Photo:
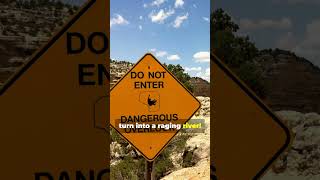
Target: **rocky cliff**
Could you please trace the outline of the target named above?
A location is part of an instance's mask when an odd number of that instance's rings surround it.
[[[0,4],[0,85],[7,80],[10,75],[15,72],[18,67],[40,47],[59,29],[77,9],[77,7],[60,3],[49,2],[45,4],[41,4],[36,1],[31,2],[29,1],[18,1],[15,0],[11,1],[1,1]]]
[[[117,60],[119,61],[111,60],[110,65],[110,87],[111,87],[117,83],[133,66],[135,64],[125,61]]]
[[[266,95],[265,102],[275,111],[284,110],[291,110],[301,112],[316,112],[320,113],[320,69],[307,60],[287,51],[277,50],[266,50],[261,52],[256,61],[262,69],[266,91]]]
[[[194,88],[194,92],[195,96],[199,96],[210,97],[210,83],[207,81],[201,78],[197,77],[192,77],[190,81],[191,84]]]
[[[274,163],[271,169],[262,180],[316,180],[320,179],[320,165],[319,161],[320,157],[320,115],[316,113],[308,113],[304,114],[299,112],[291,111],[280,111],[275,113],[292,129],[293,135],[293,141],[291,146],[288,151],[281,156],[279,160]]]

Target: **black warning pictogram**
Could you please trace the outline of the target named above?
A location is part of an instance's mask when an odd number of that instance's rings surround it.
[[[160,108],[160,93],[156,91],[144,91],[140,93],[139,98],[139,102],[147,106],[149,112],[155,112],[159,110]]]
[[[148,99],[148,106],[155,106],[157,102],[157,100],[155,99],[151,99],[149,94]]]

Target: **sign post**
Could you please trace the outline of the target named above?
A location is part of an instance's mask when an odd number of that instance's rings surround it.
[[[152,161],[147,161],[146,159],[146,165],[145,176],[145,180],[154,180],[154,163],[156,162]]]

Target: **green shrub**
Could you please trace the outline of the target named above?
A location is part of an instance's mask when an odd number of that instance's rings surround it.
[[[145,161],[144,159],[134,160],[132,157],[128,156],[121,161],[117,164],[115,165],[111,165],[110,170],[110,179],[115,180],[144,180],[144,173]]]
[[[237,76],[249,86],[257,95],[261,97],[265,97],[265,88],[263,82],[262,74],[258,67],[254,63],[255,58],[258,56],[259,52],[254,43],[251,42],[247,36],[245,37],[238,36],[236,33],[239,29],[238,25],[232,21],[231,17],[224,11],[221,8],[211,13],[211,35],[212,51],[230,68],[235,72]]]
[[[189,139],[190,135],[183,133],[179,133],[176,137],[175,136],[168,145],[155,160],[154,171],[155,178],[158,179],[166,175],[173,170],[174,165],[170,157],[174,152],[183,153],[184,149],[185,149],[186,141]],[[111,179],[120,180],[125,180],[129,179],[138,180],[144,180],[145,164],[146,160],[141,156],[136,158],[132,158],[132,157],[128,155],[117,164],[111,166],[111,171],[110,175]],[[112,128],[110,131],[111,140],[112,142],[116,141],[118,143],[123,147],[127,147],[128,143]],[[187,160],[182,160],[184,161],[179,163],[185,162],[187,167]]]
[[[178,65],[169,64],[169,65],[164,64],[167,69],[184,85],[190,92],[193,92],[194,91],[194,87],[191,85],[190,80],[191,78],[189,74],[185,73],[185,72],[181,65],[178,64]]]
[[[250,82],[250,84],[249,84],[251,88],[256,94],[260,95],[260,97],[264,98],[266,93],[266,91],[265,87],[263,83],[263,79],[261,70],[258,68],[252,63],[246,63],[242,65],[241,65],[239,69],[237,69],[237,74],[238,74],[240,79],[241,79],[245,82]]]
[[[184,133],[180,133],[176,136],[175,136],[165,149],[162,152],[158,157],[156,160],[155,165],[155,175],[156,179],[159,179],[164,176],[170,171],[172,170],[174,166],[170,157],[174,152],[178,152],[180,153],[184,151],[186,145],[186,141],[189,139],[190,135]]]
[[[125,147],[129,144],[128,142],[121,137],[117,131],[112,128],[111,127],[110,132],[111,142],[116,142],[120,144]]]
[[[182,166],[183,168],[190,167],[194,166],[195,164],[194,160],[193,159],[193,151],[185,151],[183,155],[183,159]]]
[[[169,149],[165,149],[157,158],[155,162],[155,170],[154,168],[155,179],[160,179],[162,177],[166,175],[166,173],[174,167],[172,162],[170,158],[171,153],[172,153]]]

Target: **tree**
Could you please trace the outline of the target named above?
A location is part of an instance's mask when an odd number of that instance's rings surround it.
[[[265,97],[265,87],[264,89],[262,74],[259,68],[254,61],[257,56],[259,52],[254,43],[251,42],[248,36],[242,37],[235,34],[239,30],[239,26],[233,22],[231,17],[225,12],[221,8],[211,13],[211,34],[212,52],[214,53],[225,63],[253,90],[261,97]]]
[[[22,8],[26,9],[30,9],[31,5],[30,7],[30,2],[28,1],[23,1]]]
[[[239,26],[232,21],[230,16],[226,13],[225,13],[223,9],[218,9],[212,13],[211,16],[211,31],[226,31],[235,32],[239,30]]]
[[[181,65],[178,64],[178,65],[169,64],[169,65],[164,64],[169,71],[182,83],[183,83],[184,86],[191,92],[193,92],[194,88],[191,84],[190,82],[191,76],[190,78],[189,74],[185,73],[185,72]]]
[[[50,5],[50,4],[49,0],[38,0],[38,5],[41,7],[46,7]]]
[[[36,8],[38,4],[36,0],[30,0],[29,4],[31,9],[35,9]]]
[[[62,2],[59,0],[58,1],[57,0],[55,5],[56,9],[61,10],[64,6],[63,2]]]
[[[213,39],[211,39],[213,43],[213,49],[217,56],[221,58],[227,65],[235,67],[239,67],[243,63],[248,61],[252,61],[258,53],[258,49],[255,47],[254,43],[250,42],[249,38],[248,36],[244,37],[239,37],[234,34],[239,30],[239,26],[233,22],[230,16],[221,9],[218,9],[211,14],[211,22],[213,22],[211,25],[211,34]]]
[[[16,3],[16,8],[21,8],[23,5],[23,0],[17,0]]]

